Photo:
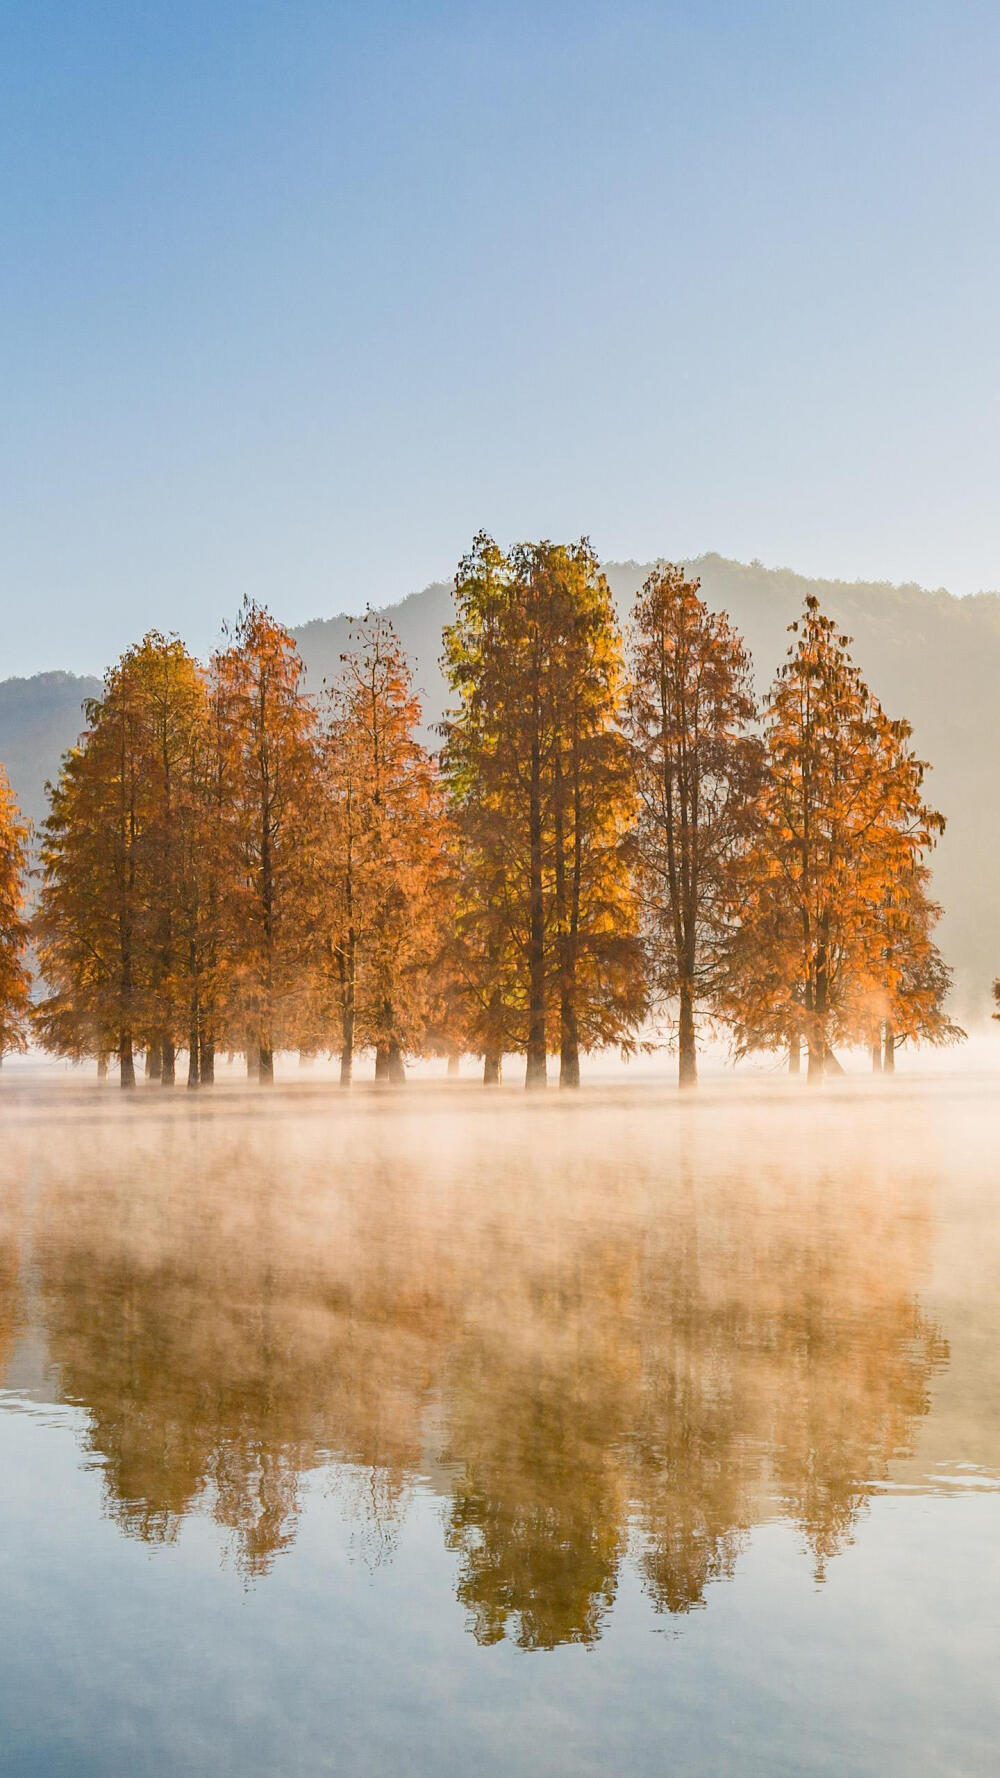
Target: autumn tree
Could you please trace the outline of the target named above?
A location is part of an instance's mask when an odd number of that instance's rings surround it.
[[[766,718],[766,765],[757,839],[746,860],[747,906],[731,947],[730,1009],[739,1048],[789,1046],[794,1067],[803,1038],[807,1045],[810,1077],[819,1079],[833,1062],[833,1044],[867,1039],[875,1005],[883,1000],[887,1017],[902,1017],[902,1001],[917,965],[915,948],[921,928],[917,897],[921,885],[920,862],[943,828],[943,818],[923,800],[924,763],[912,752],[910,726],[887,718],[849,657],[849,643],[810,596],[803,617],[791,627],[794,641],[774,683]],[[919,967],[926,982],[929,952]]]
[[[197,1078],[198,1044],[191,1036],[190,1006],[198,971],[198,894],[211,856],[202,827],[200,771],[205,751],[207,708],[203,676],[179,640],[151,632],[125,654],[107,676],[102,696],[86,706],[87,726],[78,746],[65,757],[57,784],[50,789],[50,814],[43,831],[42,886],[37,922],[41,962],[49,991],[38,1010],[39,1029],[55,1046],[76,1055],[118,1053],[123,1086],[134,1082],[134,1046],[146,1048],[148,1072],[172,1086],[176,1049],[194,1040],[189,1076]]]
[[[218,839],[221,867],[221,955],[218,968],[219,992],[231,1046],[246,1050],[250,1069],[262,1083],[272,1082],[274,1049],[298,1040],[315,916],[316,854],[320,824],[317,714],[303,690],[301,662],[290,634],[262,608],[248,601],[241,611],[230,645],[212,659],[212,695],[218,735]]]
[[[522,544],[504,555],[490,538],[480,534],[456,575],[457,621],[445,631],[445,667],[458,704],[445,723],[445,769],[468,863],[461,899],[467,932],[479,931],[469,956],[481,965],[478,999],[485,1042],[510,1042],[527,1053],[526,1086],[545,1085],[547,1051],[559,1050],[561,1085],[578,1085],[580,1049],[630,1040],[644,1007],[637,905],[630,874],[630,839],[634,805],[627,750],[620,726],[624,696],[622,651],[609,588],[589,545]]]
[[[442,795],[435,766],[416,735],[421,719],[420,700],[414,691],[408,663],[390,621],[370,610],[353,633],[354,647],[342,657],[342,674],[329,693],[330,718],[324,745],[328,824],[323,849],[326,949],[337,1004],[342,1084],[350,1084],[356,1047],[375,1048],[377,1080],[400,1082],[404,1077],[404,1055],[421,1047],[431,1013],[431,972],[442,945],[441,920],[446,907]]]
[[[726,947],[739,897],[739,860],[752,831],[760,778],[760,744],[749,728],[755,713],[749,657],[725,615],[711,612],[699,597],[699,581],[687,579],[682,567],[665,563],[651,573],[634,605],[628,730],[639,805],[638,837],[639,877],[646,920],[653,989],[658,999],[676,999],[678,1011],[679,1082],[693,1086],[697,1076],[695,1014],[699,1004],[715,1012],[724,971]]]
[[[27,873],[28,824],[23,821],[4,769],[0,765],[0,1055],[25,1048],[30,1001],[30,976],[26,961],[28,934],[25,905],[25,885]]]
[[[928,893],[929,869],[916,855],[902,861],[899,876],[886,890],[879,907],[870,963],[858,991],[858,1028],[868,1041],[874,1072],[893,1072],[897,1050],[908,1042],[943,1046],[962,1040],[966,1033],[948,1016],[946,1006],[953,974],[943,959],[932,936],[942,910]]]
[[[42,831],[41,862],[42,880],[35,925],[40,967],[47,989],[37,1012],[39,1028],[47,1045],[72,1056],[117,1054],[122,1088],[135,1085],[134,1050],[148,1002],[148,897],[144,874],[144,844],[148,813],[145,703],[130,651],[106,676],[102,696],[85,704],[86,727],[79,743],[64,756],[57,782],[49,787],[50,810]]]
[[[186,1043],[189,1058],[188,1085],[198,1085],[200,1041],[199,995],[203,970],[203,909],[207,874],[216,862],[204,818],[205,775],[209,748],[208,705],[204,674],[179,640],[151,632],[127,657],[140,717],[137,740],[141,755],[143,823],[139,844],[139,872],[142,964],[141,1023],[154,1073],[165,1087],[174,1085],[176,1052]]]

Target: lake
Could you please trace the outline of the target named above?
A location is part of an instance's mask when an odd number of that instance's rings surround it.
[[[470,1081],[341,1096],[325,1080],[294,1080],[266,1096],[230,1081],[202,1097],[5,1071],[0,1099],[0,1765],[6,1778],[78,1778],[594,1774],[865,1778],[995,1775],[1000,1760],[1000,1080],[984,1076],[835,1082],[813,1095],[797,1082],[712,1081],[692,1100],[649,1084],[588,1086],[577,1099],[484,1093]]]

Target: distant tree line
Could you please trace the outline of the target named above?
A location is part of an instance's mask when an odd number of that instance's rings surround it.
[[[936,947],[926,859],[945,823],[927,803],[908,724],[887,717],[849,657],[849,642],[809,597],[763,709],[756,707],[747,652],[725,615],[709,610],[681,566],[657,566],[638,596],[626,638],[591,545],[522,544],[507,552],[481,534],[456,572],[456,619],[444,632],[444,663],[453,697],[436,755],[418,742],[421,706],[391,623],[372,612],[359,622],[336,682],[308,695],[293,638],[264,610],[250,603],[206,668],[175,638],[150,632],[111,669],[50,792],[28,918],[28,833],[4,778],[0,787],[0,1050],[23,1049],[30,1035],[56,1054],[116,1062],[123,1087],[135,1083],[136,1059],[169,1086],[184,1053],[188,1086],[212,1084],[217,1054],[242,1054],[253,1077],[269,1082],[277,1050],[336,1053],[347,1085],[358,1051],[374,1052],[377,1080],[402,1081],[406,1056],[480,1054],[486,1083],[499,1082],[503,1055],[524,1054],[528,1087],[545,1085],[549,1056],[558,1055],[560,1085],[578,1085],[581,1052],[612,1045],[628,1053],[669,1033],[676,1037],[681,1085],[696,1081],[698,1026],[727,1029],[736,1052],[776,1051],[817,1079],[836,1067],[837,1045],[867,1045],[876,1069],[891,1068],[898,1044],[961,1037],[944,1009],[951,976]]]

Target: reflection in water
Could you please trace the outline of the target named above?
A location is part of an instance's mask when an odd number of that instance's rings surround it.
[[[223,1093],[212,1107],[100,1111],[86,1095],[73,1100],[65,1140],[29,1106],[17,1137],[29,1152],[33,1185],[21,1208],[9,1193],[0,1230],[0,1364],[9,1362],[19,1299],[48,1356],[49,1394],[82,1407],[112,1516],[129,1536],[170,1543],[190,1512],[207,1512],[230,1536],[235,1559],[248,1577],[262,1576],[296,1536],[303,1476],[328,1461],[373,1564],[390,1548],[415,1483],[437,1492],[468,1624],[480,1643],[509,1637],[527,1649],[596,1640],[630,1558],[656,1611],[680,1613],[702,1604],[708,1583],[730,1576],[753,1526],[780,1513],[798,1524],[817,1577],[850,1538],[872,1488],[909,1449],[948,1347],[918,1300],[929,1258],[932,1163],[898,1165],[895,1134],[873,1122],[780,1102],[768,1113],[739,1104],[722,1127],[708,1102],[691,1109],[650,1096],[533,1108],[454,1097],[445,1116],[433,1096],[343,1105],[303,1090],[266,1115]]]

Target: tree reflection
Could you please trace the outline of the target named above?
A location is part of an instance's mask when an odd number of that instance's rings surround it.
[[[91,1446],[100,1455],[109,1511],[128,1535],[169,1542],[192,1510],[207,1511],[227,1534],[245,1576],[260,1577],[295,1539],[305,1477],[333,1458],[341,1496],[375,1565],[390,1548],[416,1476],[442,1496],[446,1545],[458,1558],[457,1597],[479,1642],[511,1638],[527,1649],[596,1640],[612,1606],[629,1550],[655,1610],[680,1614],[702,1605],[709,1583],[730,1576],[754,1524],[781,1515],[799,1524],[818,1576],[852,1534],[874,1484],[910,1445],[947,1347],[918,1304],[931,1227],[919,1182],[895,1183],[850,1153],[835,1171],[778,1159],[748,1180],[697,1134],[652,1158],[638,1133],[551,1120],[544,1145],[503,1138],[501,1126],[457,1119],[429,1177],[412,1119],[398,1126],[344,1117],[331,1158],[329,1125],[308,1119],[263,1125],[240,1139],[226,1120],[108,1126],[89,1154],[50,1153],[30,1239],[39,1313],[65,1396],[85,1409]],[[0,1248],[0,1302],[9,1297]]]

